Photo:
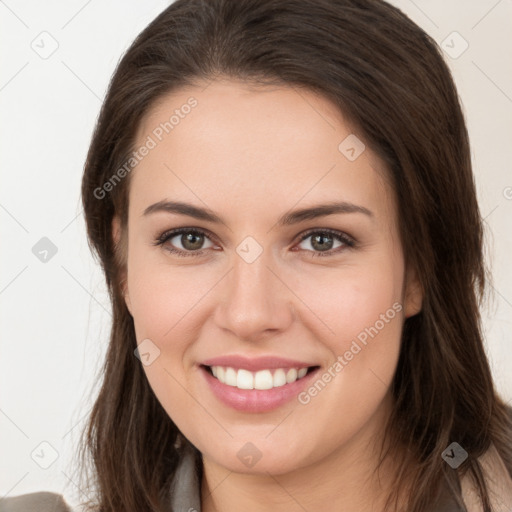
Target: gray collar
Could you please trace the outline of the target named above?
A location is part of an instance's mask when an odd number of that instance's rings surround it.
[[[177,467],[171,487],[171,498],[170,500],[172,512],[201,512],[201,492],[196,463],[196,457],[193,448],[185,441],[184,453]]]

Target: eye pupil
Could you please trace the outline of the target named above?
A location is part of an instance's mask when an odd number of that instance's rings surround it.
[[[311,242],[313,247],[322,251],[328,250],[332,248],[332,246],[333,238],[329,235],[323,234],[319,234],[312,237],[312,241]],[[326,238],[330,242],[325,243]]]
[[[192,233],[182,234],[181,240],[182,244],[185,249],[194,250],[200,249],[203,242],[204,236],[199,234]]]

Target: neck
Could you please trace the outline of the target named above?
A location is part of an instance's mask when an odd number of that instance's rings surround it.
[[[235,473],[203,457],[203,477],[201,485],[202,512],[237,512],[241,510],[260,512],[271,510],[277,512],[304,512],[304,510],[334,510],[342,512],[384,510],[385,503],[392,486],[392,480],[398,469],[389,457],[384,460],[377,472],[383,437],[383,429],[390,409],[389,403],[384,405],[354,437],[322,459],[293,471],[276,475],[268,473],[260,474]]]

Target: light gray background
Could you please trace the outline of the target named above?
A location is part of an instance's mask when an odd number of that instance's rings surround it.
[[[119,58],[139,32],[169,3],[164,1],[78,0],[68,1],[0,0],[0,48],[2,63],[0,72],[1,150],[0,227],[1,231],[0,278],[1,350],[0,357],[0,497],[47,489],[64,494],[72,504],[78,492],[70,461],[97,388],[94,384],[95,373],[101,364],[109,334],[110,313],[108,299],[101,275],[88,250],[79,198],[81,173],[92,130],[109,80]],[[512,250],[512,30],[512,0],[392,0],[453,56],[446,55],[462,99],[472,142],[472,153],[482,214],[488,227],[488,260],[493,270],[495,299],[483,313],[488,352],[499,392],[512,402],[512,273],[509,268]],[[31,250],[42,237],[50,238],[58,252],[42,263]]]

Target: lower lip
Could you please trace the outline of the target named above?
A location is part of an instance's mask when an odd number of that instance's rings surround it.
[[[212,375],[209,372],[204,366],[199,367],[213,393],[221,402],[230,407],[243,412],[256,413],[271,411],[283,405],[299,395],[309,384],[320,368],[316,368],[301,378],[292,383],[266,390],[246,390],[224,384]]]

